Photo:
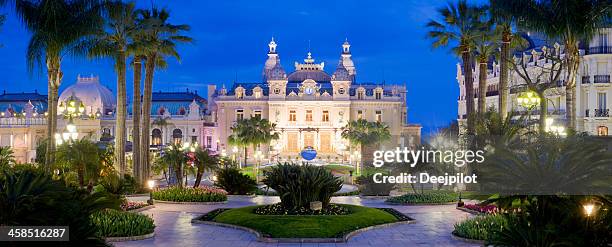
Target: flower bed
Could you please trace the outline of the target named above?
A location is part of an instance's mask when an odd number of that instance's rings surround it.
[[[254,209],[254,213],[260,215],[345,215],[350,214],[349,209],[340,205],[335,204],[331,204],[321,210],[310,210],[312,209],[302,207],[296,210],[290,210],[286,209],[280,204],[274,204],[261,206]]]
[[[187,188],[172,187],[160,190],[152,192],[153,199],[162,201],[183,202],[222,202],[227,200],[227,194],[224,190],[211,187]]]
[[[146,215],[135,213],[109,209],[107,210],[102,210],[92,214],[90,218],[92,223],[96,229],[98,237],[123,237],[140,236],[153,233],[155,228],[154,222],[152,218]]]
[[[488,214],[467,219],[454,225],[454,229],[453,234],[462,238],[477,240],[486,240],[490,238],[495,230],[499,229],[501,230],[507,223],[506,218],[501,214]]]
[[[493,205],[488,205],[470,204],[465,204],[463,207],[463,208],[474,211],[480,213],[482,213],[489,214],[498,212],[498,210],[497,206]]]
[[[450,203],[458,201],[458,195],[452,192],[440,191],[432,191],[430,192],[426,192],[422,194],[407,194],[400,196],[392,197],[386,200],[386,202],[394,204],[441,204]]]
[[[137,202],[125,200],[121,203],[120,208],[124,211],[129,211],[139,209],[145,207],[150,205],[147,203],[141,202]]]

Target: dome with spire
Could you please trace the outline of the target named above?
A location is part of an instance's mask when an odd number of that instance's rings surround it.
[[[59,102],[63,102],[67,100],[71,97],[75,97],[85,105],[86,110],[85,114],[100,112],[104,114],[114,111],[116,104],[116,98],[110,89],[100,84],[98,76],[84,77],[78,76],[76,83],[66,88],[60,95]]]
[[[283,80],[287,78],[286,72],[285,71],[281,65],[280,63],[277,63],[269,72],[267,76],[266,76],[268,80]]]
[[[350,77],[349,72],[340,62],[336,70],[333,74],[332,76],[332,80],[337,81],[350,81],[351,79],[351,75]]]

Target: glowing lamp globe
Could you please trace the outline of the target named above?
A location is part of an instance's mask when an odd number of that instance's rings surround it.
[[[316,159],[317,154],[316,149],[315,151],[312,147],[308,147],[306,148],[300,152],[301,157],[304,159],[309,161],[314,159],[315,157]]]

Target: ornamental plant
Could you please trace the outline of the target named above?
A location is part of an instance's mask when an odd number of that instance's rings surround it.
[[[489,204],[490,205],[471,204],[465,204],[463,207],[467,209],[482,213],[486,213],[489,214],[497,212],[498,210],[497,206]]]
[[[185,202],[221,202],[227,200],[227,192],[224,190],[212,187],[185,188],[175,187],[169,187],[169,188],[156,191],[152,192],[153,199],[158,200],[164,201]]]
[[[146,215],[110,209],[108,210],[102,210],[95,213],[90,216],[91,221],[97,231],[97,235],[101,237],[124,237],[145,235],[153,232],[156,227],[152,218]]]
[[[488,215],[478,216],[471,218],[467,219],[461,222],[454,225],[454,229],[453,234],[458,236],[464,238],[479,240],[486,240],[491,238],[495,232],[503,229],[507,224],[507,219],[501,214],[492,214]]]
[[[342,181],[338,178],[322,167],[314,166],[308,164],[300,165],[285,162],[287,163],[280,163],[269,171],[264,172],[266,177],[262,182],[277,192],[280,197],[282,206],[289,210],[296,210],[300,208],[309,208],[311,202],[318,201],[322,202],[323,207],[327,207],[333,194],[341,189]]]
[[[391,203],[406,204],[436,204],[456,202],[459,199],[456,193],[444,191],[430,191],[432,192],[427,192],[420,194],[407,194],[400,196],[388,198],[387,202]]]
[[[228,168],[220,170],[217,174],[217,180],[214,185],[226,190],[228,194],[235,195],[241,195],[252,194],[257,188],[256,181],[249,176],[240,172],[237,168]]]

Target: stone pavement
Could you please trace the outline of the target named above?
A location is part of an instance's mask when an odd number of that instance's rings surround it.
[[[367,231],[354,236],[346,243],[336,244],[332,243],[308,244],[273,244],[257,242],[255,236],[245,231],[215,226],[196,224],[191,224],[191,219],[217,208],[222,207],[241,207],[245,206],[275,203],[279,201],[278,197],[259,196],[255,197],[230,197],[228,203],[220,205],[198,205],[156,204],[155,208],[141,212],[154,218],[156,226],[154,238],[137,241],[132,241],[113,243],[118,247],[171,246],[187,247],[196,246],[227,247],[256,246],[349,246],[362,247],[383,246],[387,247],[400,246],[479,246],[455,240],[450,236],[455,223],[470,216],[468,213],[455,209],[455,205],[421,206],[406,206],[386,205],[382,199],[362,199],[356,196],[342,197],[334,197],[332,201],[338,203],[361,205],[371,207],[391,207],[415,219],[415,223],[395,226]],[[145,197],[133,197],[129,199],[141,201],[148,199]]]

